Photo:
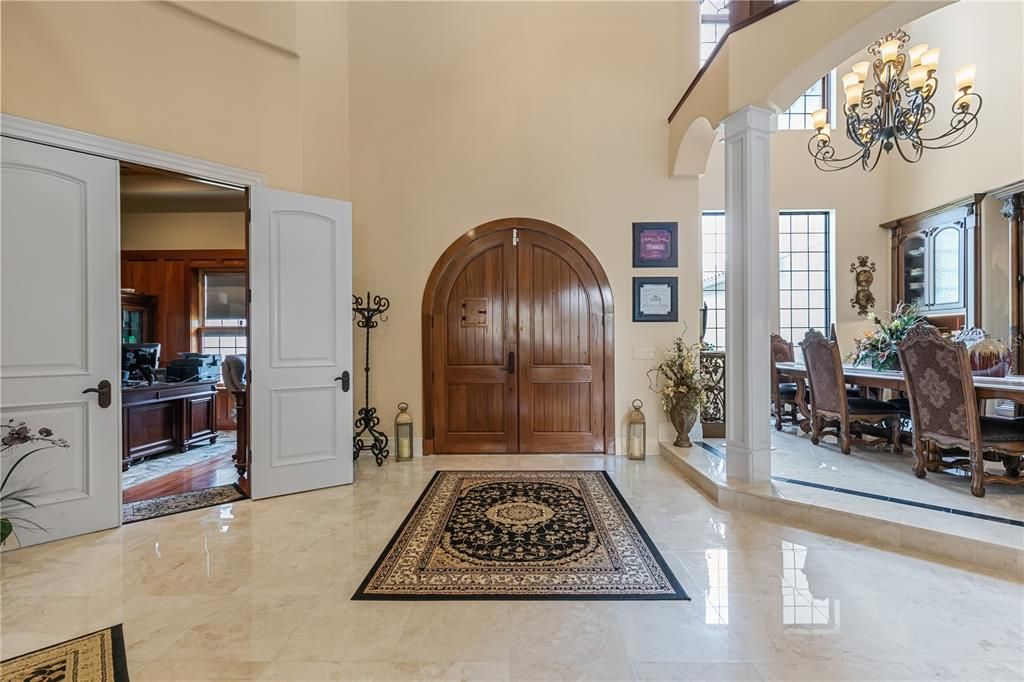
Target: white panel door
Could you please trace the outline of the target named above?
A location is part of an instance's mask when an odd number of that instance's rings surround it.
[[[351,205],[346,202],[256,187],[251,190],[250,261],[250,397],[251,497],[261,498],[350,483],[353,479],[352,430]]]
[[[34,429],[49,427],[71,447],[51,449],[27,458],[14,470],[3,492],[28,488],[36,509],[8,509],[10,514],[25,517],[46,530],[15,529],[21,545],[31,545],[120,525],[119,180],[117,161],[3,137],[0,161],[2,212],[0,220],[0,308],[3,320],[0,333],[0,418],[5,425],[10,418]],[[3,474],[7,473],[30,444],[22,444],[3,455]],[[109,381],[109,407],[100,407],[100,394],[82,392],[100,384]]]

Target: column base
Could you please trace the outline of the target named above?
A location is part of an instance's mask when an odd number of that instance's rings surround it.
[[[771,479],[771,448],[752,450],[741,445],[727,442],[726,447],[726,474],[728,479],[734,480],[746,483],[769,483]]]

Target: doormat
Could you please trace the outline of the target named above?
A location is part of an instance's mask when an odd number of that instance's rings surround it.
[[[133,502],[124,504],[122,508],[122,522],[125,524],[213,506],[237,501],[248,497],[235,484],[228,484],[200,490]]]
[[[510,600],[677,600],[689,599],[606,472],[602,471],[443,471],[437,472],[352,599],[379,600],[442,600],[473,599]]]
[[[39,682],[51,680],[73,680],[77,682],[129,682],[122,630],[122,625],[118,624],[100,631],[38,650],[0,662],[0,678],[5,682]]]

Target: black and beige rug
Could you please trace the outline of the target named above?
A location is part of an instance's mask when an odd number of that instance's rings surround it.
[[[58,681],[91,682],[129,682],[121,624],[109,628],[0,662],[0,676],[4,682],[54,682]]]
[[[602,471],[443,471],[436,474],[352,599],[537,599],[676,600],[689,599],[607,474]]]
[[[246,499],[246,495],[234,484],[227,484],[206,489],[122,504],[122,520],[125,524],[218,505]]]

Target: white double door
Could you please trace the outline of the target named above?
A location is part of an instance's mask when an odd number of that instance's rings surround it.
[[[119,166],[115,160],[4,137],[0,154],[0,259],[0,420],[48,428],[69,444],[38,452],[11,469],[32,445],[20,445],[4,452],[1,472],[7,480],[3,492],[23,491],[36,508],[5,506],[5,514],[25,519],[15,524],[20,545],[31,545],[120,525],[120,458]],[[251,493],[256,499],[352,482],[352,391],[343,390],[341,377],[351,370],[351,208],[349,203],[252,187],[250,239],[250,407]]]

